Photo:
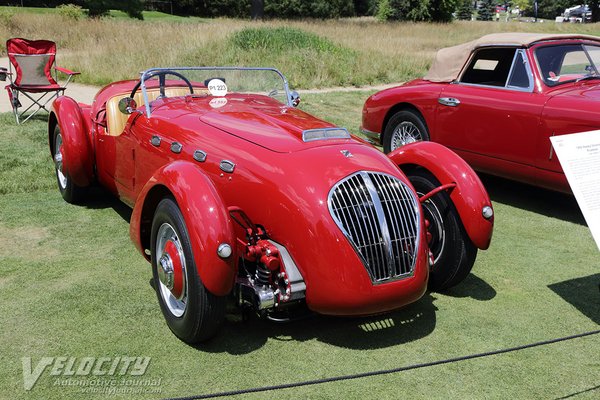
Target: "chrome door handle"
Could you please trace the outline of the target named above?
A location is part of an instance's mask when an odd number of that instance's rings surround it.
[[[438,102],[443,105],[453,107],[460,105],[460,100],[456,98],[446,97],[441,97],[443,98],[438,98]]]

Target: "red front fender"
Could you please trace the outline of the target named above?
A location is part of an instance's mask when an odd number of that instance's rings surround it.
[[[63,167],[77,186],[82,187],[87,187],[93,182],[93,162],[94,156],[89,134],[86,130],[87,125],[85,123],[82,111],[77,102],[71,98],[66,96],[60,96],[53,102],[51,113],[49,120],[49,142],[52,152],[54,151],[53,147],[54,131],[55,124],[57,123],[61,132],[63,143],[63,151],[66,156],[63,160]]]
[[[450,197],[458,212],[467,233],[474,245],[481,249],[488,249],[491,240],[493,229],[493,217],[488,220],[482,216],[482,209],[486,206],[492,206],[487,192],[477,175],[467,163],[455,153],[442,145],[432,142],[416,142],[402,147],[388,154],[391,160],[401,168],[407,165],[416,165],[426,169],[435,176],[442,185],[455,183],[456,187],[450,192]]]
[[[130,224],[130,236],[137,248],[148,258],[144,251],[149,248],[150,224],[157,204],[166,195],[173,195],[182,213],[190,238],[194,260],[202,282],[211,293],[220,296],[228,294],[233,286],[236,268],[236,254],[222,260],[217,253],[218,244],[227,243],[235,250],[236,246],[231,220],[223,200],[208,177],[194,164],[184,161],[176,161],[159,169],[143,188],[135,203]]]

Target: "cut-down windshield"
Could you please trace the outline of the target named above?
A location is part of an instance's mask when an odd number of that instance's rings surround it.
[[[145,104],[150,104],[148,92],[159,89],[160,95],[170,97],[168,93],[176,93],[177,95],[194,94],[216,97],[226,97],[231,94],[255,94],[269,96],[287,105],[293,105],[287,81],[278,70],[270,68],[216,67],[178,67],[176,68],[155,68],[144,71],[141,77],[141,88]],[[148,106],[147,111],[149,117],[151,110],[151,106]]]

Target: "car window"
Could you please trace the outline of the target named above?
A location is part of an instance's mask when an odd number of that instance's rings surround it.
[[[568,82],[572,82],[598,72],[597,66],[600,64],[600,47],[596,46],[577,44],[569,44],[567,45],[549,46],[541,47],[535,50],[535,54],[540,71],[545,83],[549,86],[553,86]]]
[[[589,64],[589,60],[584,51],[581,48],[580,50],[570,51],[565,54],[559,71],[560,75],[571,74],[583,74],[587,73],[586,69]]]
[[[600,47],[596,46],[593,46],[585,45],[584,48],[585,49],[592,60],[592,61],[596,67],[600,66]]]
[[[499,47],[493,48],[481,49],[474,54],[460,80],[461,83],[484,85],[488,86],[505,87],[507,82],[515,54],[516,48],[504,48]]]
[[[510,75],[507,87],[514,88],[524,89],[528,89],[532,87],[532,79],[530,71],[523,50],[519,50],[515,56],[513,66]]]

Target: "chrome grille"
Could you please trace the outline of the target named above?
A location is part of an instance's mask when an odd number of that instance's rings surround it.
[[[373,282],[379,283],[412,275],[416,260],[419,245],[420,223],[418,200],[406,184],[393,176],[381,173],[360,171],[338,182],[329,192],[328,203],[332,217],[359,254]]]

